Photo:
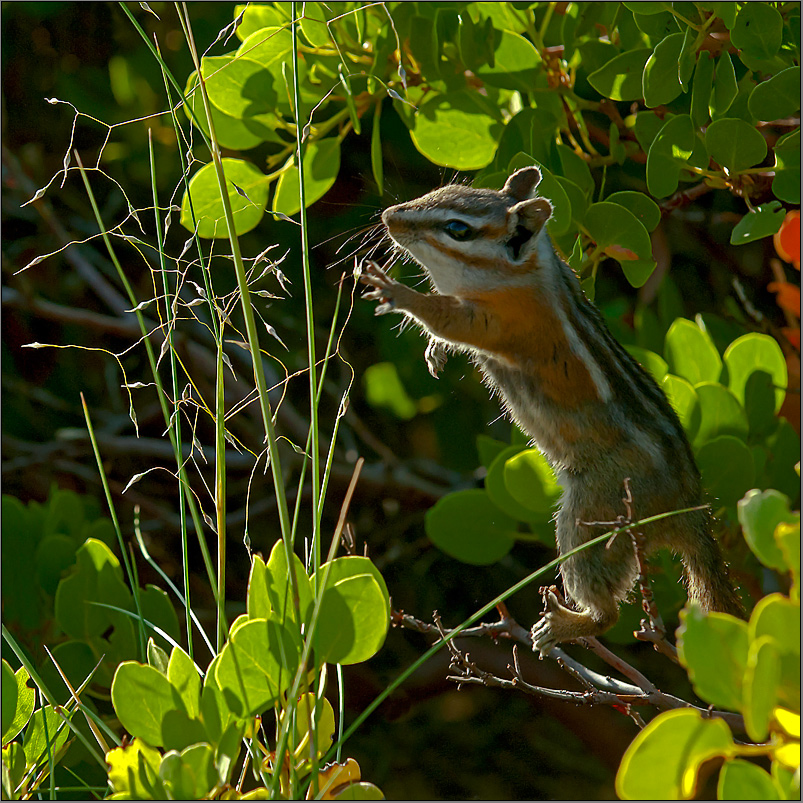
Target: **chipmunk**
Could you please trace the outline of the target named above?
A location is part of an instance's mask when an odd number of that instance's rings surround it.
[[[360,280],[371,287],[363,296],[380,302],[375,314],[399,312],[421,325],[431,339],[425,355],[430,372],[437,377],[448,350],[468,353],[490,388],[499,396],[506,412],[548,458],[564,491],[555,517],[557,548],[562,555],[607,530],[587,523],[615,521],[622,511],[623,481],[628,477],[638,518],[701,504],[701,478],[680,421],[656,382],[610,334],[599,311],[587,300],[573,271],[557,254],[544,227],[553,212],[549,201],[535,194],[542,175],[536,167],[525,167],[511,175],[501,191],[451,185],[383,211],[382,220],[392,241],[426,270],[435,293],[422,294],[390,278],[376,263],[365,263]],[[607,546],[602,544],[568,558],[560,567],[568,603],[564,606],[550,589],[545,594],[546,612],[532,628],[533,647],[543,656],[557,643],[602,634],[617,622],[619,603],[629,596],[639,572],[632,540],[624,533]],[[741,605],[712,532],[707,507],[646,525],[643,530],[647,552],[666,546],[681,555],[690,599],[707,609],[740,614]]]

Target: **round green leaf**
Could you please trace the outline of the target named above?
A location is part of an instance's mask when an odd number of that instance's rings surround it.
[[[295,609],[292,599],[289,570],[284,542],[279,538],[272,549],[266,569],[266,590],[270,608],[279,618],[283,623],[288,619],[296,620]],[[311,583],[304,566],[297,554],[293,551],[292,556],[300,612],[302,621],[306,618],[313,601]]]
[[[747,439],[749,424],[744,409],[731,391],[720,384],[715,382],[702,382],[694,386],[700,404],[700,426],[694,444],[699,446],[721,435],[728,435],[738,438],[744,443]]]
[[[522,447],[514,445],[506,447],[495,458],[488,468],[484,484],[488,498],[507,516],[518,521],[535,521],[543,519],[543,515],[521,504],[511,493],[507,485],[505,475],[505,468],[507,461],[523,451]]]
[[[680,83],[678,67],[685,34],[679,33],[674,33],[667,36],[658,43],[644,68],[642,81],[643,85],[643,94],[645,105],[651,108],[669,103],[681,94],[682,88]]]
[[[272,613],[267,619],[249,620],[232,632],[229,640],[224,647],[215,670],[216,679],[230,710],[240,717],[245,717],[260,713],[272,705],[291,684],[299,663],[302,648],[298,634],[295,630],[282,624]]]
[[[740,245],[775,234],[779,229],[785,217],[786,211],[778,200],[774,200],[757,207],[752,211],[742,217],[731,233],[730,241],[732,245]]]
[[[348,784],[344,789],[336,794],[332,799],[335,800],[385,800],[384,795],[380,789],[372,783],[361,781]]]
[[[329,46],[331,43],[331,36],[328,29],[327,23],[327,17],[321,3],[315,2],[304,2],[303,7],[304,12],[301,21],[301,28],[305,36],[313,47],[318,47]]]
[[[551,518],[560,497],[562,490],[551,467],[542,453],[537,449],[527,449],[511,457],[504,462],[503,473],[505,486],[513,498],[524,507],[540,515],[544,519]]]
[[[698,57],[692,84],[691,117],[695,128],[700,128],[709,121],[709,103],[715,67],[713,59],[708,51],[701,51]]]
[[[274,76],[265,66],[249,58],[237,58],[232,54],[204,58],[201,63],[201,70],[205,80],[210,103],[224,114],[237,119],[255,115],[268,113],[275,108],[278,95],[274,83]],[[194,108],[197,116],[201,118],[205,117],[202,100],[199,96],[194,102]]]
[[[246,150],[254,147],[264,141],[279,141],[275,132],[276,117],[272,114],[253,115],[238,119],[225,113],[210,103],[210,109],[218,143],[224,147],[236,150]],[[209,130],[206,113],[200,93],[197,87],[197,72],[192,72],[188,79],[185,91],[188,104],[193,113],[187,112],[187,116],[209,137]]]
[[[752,116],[759,120],[770,122],[790,116],[800,109],[801,66],[793,66],[781,71],[769,79],[757,85],[752,91],[748,100],[748,108]]]
[[[333,186],[340,169],[340,142],[336,136],[308,143],[303,158],[304,167],[305,199],[307,208],[318,200]],[[299,172],[296,164],[290,164],[279,177],[273,203],[274,210],[289,216],[297,213],[300,209],[300,187]]]
[[[745,3],[737,15],[735,22],[730,34],[732,44],[753,58],[762,59],[770,59],[777,53],[781,46],[783,33],[783,20],[779,12],[773,7],[766,3]]]
[[[56,756],[71,734],[71,730],[65,722],[64,718],[70,719],[73,712],[67,712],[65,708],[60,708],[61,716],[52,706],[48,705],[34,711],[25,730],[23,742],[23,748],[28,766],[42,762],[46,764],[49,755]]]
[[[771,775],[760,766],[742,759],[733,759],[725,762],[720,772],[717,787],[717,800],[745,800],[758,801],[783,799]]]
[[[767,143],[763,136],[752,126],[743,120],[735,118],[724,118],[715,121],[708,126],[705,136],[705,147],[711,158],[731,172],[736,172],[756,165],[764,159],[767,153]]]
[[[753,484],[755,477],[754,463],[751,452],[742,440],[732,436],[724,435],[705,442],[696,454],[696,459],[706,491],[721,504],[729,506],[736,504]]]
[[[334,583],[329,580],[324,590],[316,629],[313,639],[313,645],[320,660],[325,662],[349,665],[367,660],[377,653],[384,642],[389,624],[390,611],[387,596],[373,574],[364,573],[348,576]],[[325,563],[320,572],[325,571]]]
[[[427,513],[425,519],[426,533],[436,546],[452,557],[472,565],[487,565],[497,562],[512,549],[516,536],[516,521],[504,514],[489,498],[484,490],[472,489],[455,492],[440,499]]]
[[[767,738],[773,710],[778,702],[778,687],[781,677],[781,662],[775,639],[764,635],[750,643],[744,679],[744,704],[743,709],[747,733],[753,741],[760,742]]]
[[[656,264],[652,256],[652,248],[649,235],[644,226],[633,213],[619,204],[606,202],[591,204],[585,216],[585,225],[598,247],[604,248],[606,253],[619,261],[628,280],[635,287],[641,287],[652,273]]]
[[[27,724],[33,713],[35,705],[35,690],[28,685],[29,675],[25,667],[20,667],[15,673],[3,658],[2,668],[2,744],[7,745]]]
[[[661,211],[657,204],[644,193],[633,191],[619,191],[608,196],[605,202],[617,203],[630,211],[644,226],[649,231],[653,231],[661,220]]]
[[[669,329],[664,342],[664,355],[670,372],[686,379],[693,385],[706,381],[717,381],[721,373],[722,363],[718,352],[710,336],[694,323],[684,318],[676,318]]]
[[[728,755],[733,751],[733,741],[727,724],[722,719],[706,718],[696,709],[683,708],[659,714],[638,734],[625,753],[616,776],[616,792],[621,799],[640,800],[691,799],[695,790],[699,770],[702,764],[715,756]]]
[[[775,175],[772,186],[774,195],[781,200],[794,204],[800,204],[800,129],[798,128],[778,139],[774,148],[775,160]]]
[[[318,698],[316,707],[316,695],[312,693],[304,693],[299,699],[297,705],[296,725],[297,743],[299,745],[308,733],[316,732],[316,745],[318,758],[326,753],[333,742],[336,731],[335,715],[331,704],[326,697]]]
[[[646,63],[653,53],[649,47],[627,51],[610,60],[600,68],[588,76],[588,81],[595,90],[605,97],[618,101],[639,100],[642,96],[642,78]]]
[[[415,114],[411,137],[418,150],[436,164],[463,170],[474,170],[487,166],[493,159],[499,137],[503,129],[497,119],[498,111],[492,103],[481,95],[464,90],[436,95],[426,100]]]
[[[486,63],[476,68],[476,74],[485,84],[502,88],[527,92],[532,90],[540,68],[541,60],[535,47],[530,41],[517,33],[507,30],[494,29],[494,54],[493,65]]]
[[[800,640],[797,635],[800,631],[801,613],[798,601],[776,592],[761,599],[752,612],[748,627],[750,639],[757,640],[766,637],[770,637],[774,640],[779,654],[801,655]]]
[[[696,693],[707,703],[734,711],[741,711],[743,694],[743,678],[748,656],[748,629],[746,623],[728,614],[712,612],[704,613],[699,606],[693,605],[683,609],[680,614],[681,625],[677,632],[678,656],[682,666],[686,668]]]
[[[125,730],[133,736],[141,738],[151,746],[158,747],[163,745],[162,724],[168,712],[177,710],[186,713],[180,694],[162,673],[152,667],[133,661],[125,661],[119,665],[115,673],[111,688],[111,698],[117,716]]]
[[[239,159],[225,158],[222,160],[229,200],[232,210],[236,234],[241,235],[255,228],[262,218],[267,204],[268,192],[268,178],[252,164]],[[198,236],[205,238],[218,238],[229,237],[214,164],[210,162],[199,170],[190,181],[189,194],[185,193],[182,201],[181,224],[190,231],[195,231],[190,203],[190,197],[198,226]]]
[[[254,33],[264,28],[289,25],[290,21],[287,11],[281,6],[251,3],[246,5],[236,5],[234,12],[235,19],[243,12],[243,17],[236,31],[236,35],[241,41],[246,39]]]
[[[677,189],[681,170],[692,154],[695,142],[695,133],[690,115],[678,115],[668,119],[657,134],[649,147],[646,171],[646,178],[649,191],[655,198],[662,198],[672,194]]]
[[[795,522],[795,515],[790,512],[789,499],[782,493],[774,489],[763,491],[753,489],[738,502],[737,509],[739,521],[742,526],[746,542],[755,555],[764,565],[782,572],[789,570],[784,557],[774,538],[775,529],[781,522]]]
[[[45,536],[38,546],[36,554],[36,565],[38,577],[42,589],[51,595],[55,595],[59,583],[64,572],[76,562],[76,542],[68,536],[56,534],[56,535]]]
[[[717,62],[713,87],[709,100],[709,112],[712,119],[722,118],[731,107],[738,93],[738,85],[736,79],[734,67],[728,52],[724,49]]]
[[[770,336],[758,333],[750,333],[740,337],[728,346],[723,359],[728,372],[728,386],[745,408],[752,433],[768,429],[774,421],[774,413],[779,411],[783,402],[788,381],[786,361],[778,343]]]
[[[684,378],[668,374],[659,382],[683,426],[689,441],[693,441],[699,430],[701,419],[701,411],[698,396],[693,386]]]
[[[160,762],[159,775],[169,793],[169,800],[198,800],[206,798],[218,781],[217,773],[214,763],[214,752],[210,744],[194,744],[179,752],[173,750],[165,754]]]

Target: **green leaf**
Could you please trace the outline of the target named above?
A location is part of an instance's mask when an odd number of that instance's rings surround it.
[[[577,153],[571,148],[562,144],[558,144],[556,148],[560,158],[562,175],[580,188],[587,197],[592,197],[595,190],[595,184],[588,163]]]
[[[734,46],[745,52],[748,56],[758,59],[770,59],[777,53],[782,44],[783,26],[783,19],[778,11],[767,3],[744,3],[738,14],[731,32],[731,41]]]
[[[688,85],[695,68],[696,58],[696,53],[694,47],[696,39],[696,32],[691,28],[687,28],[685,33],[678,64],[678,77],[683,93],[688,92]]]
[[[167,672],[169,661],[169,656],[163,648],[157,645],[153,637],[148,640],[146,652],[148,665],[156,669],[167,677]]]
[[[668,373],[663,379],[658,381],[676,413],[683,427],[690,442],[694,440],[699,430],[701,419],[701,410],[698,396],[692,384],[685,379]]]
[[[303,15],[300,23],[302,31],[304,35],[313,47],[331,46],[332,38],[326,23],[327,17],[322,4],[317,2],[304,2],[303,7]]]
[[[611,203],[617,203],[630,211],[643,225],[648,232],[654,231],[661,219],[661,211],[656,203],[644,193],[633,191],[619,191],[608,196],[605,201]]]
[[[324,196],[335,182],[340,169],[341,151],[339,139],[335,137],[330,137],[311,142],[307,145],[303,158],[305,182],[305,199],[307,208]],[[279,177],[273,203],[274,210],[289,216],[296,214],[300,209],[300,187],[299,172],[296,164],[289,164]]]
[[[709,100],[711,94],[714,71],[714,63],[713,59],[708,51],[701,51],[698,57],[692,85],[691,116],[694,127],[698,129],[705,125],[709,119]]]
[[[800,606],[798,600],[792,600],[782,594],[776,592],[768,595],[761,599],[752,612],[748,626],[751,641],[759,640],[765,637],[771,637],[775,642],[778,653],[799,656],[801,651],[799,636],[801,619]]]
[[[681,171],[692,154],[695,141],[694,128],[689,115],[678,115],[668,119],[658,133],[649,148],[646,171],[646,178],[649,191],[655,198],[661,198],[672,194],[677,189]]]
[[[777,341],[770,336],[758,333],[750,333],[740,337],[728,346],[723,358],[728,374],[728,386],[745,408],[750,424],[750,431],[754,433],[765,432],[771,428],[775,422],[774,413],[779,411],[783,402],[788,381],[786,361]]]
[[[390,622],[390,607],[388,591],[383,578],[371,561],[366,557],[350,556],[335,559],[323,565],[313,578],[313,585],[319,586],[326,581],[313,645],[321,661],[346,665],[363,662],[377,653],[384,642]]]
[[[24,792],[23,784],[26,774],[26,760],[22,744],[18,742],[12,742],[2,749],[2,783],[3,799],[8,800],[18,799]]]
[[[326,753],[333,742],[336,731],[336,723],[334,711],[331,704],[326,697],[320,698],[316,707],[316,697],[314,693],[308,693],[300,695],[297,706],[296,723],[297,744],[300,744],[307,734],[316,733],[317,739],[316,745],[318,758]]]
[[[709,100],[709,111],[712,119],[721,118],[730,108],[738,93],[738,86],[733,65],[727,50],[721,53],[717,63],[714,84]]]
[[[480,462],[486,469],[490,467],[495,458],[503,451],[509,447],[508,443],[494,439],[486,435],[481,434],[476,437],[477,450]],[[518,447],[520,451],[524,447]]]
[[[644,226],[633,213],[616,203],[600,202],[591,205],[585,217],[585,225],[598,247],[605,249],[605,253],[619,261],[628,280],[635,287],[641,287],[650,276],[656,264],[652,256],[652,248],[649,235]]]
[[[238,120],[248,117],[270,114],[277,104],[278,96],[274,75],[262,64],[248,57],[236,57],[233,53],[224,56],[204,57],[201,62],[201,71],[205,81],[210,103],[220,112]],[[193,97],[192,107],[199,120],[205,120],[205,113],[203,103],[197,89]]]
[[[679,78],[678,67],[685,34],[679,33],[674,33],[667,36],[658,43],[646,64],[643,73],[643,94],[645,105],[651,108],[669,103],[681,94],[682,88]]]
[[[778,139],[774,148],[775,158],[775,177],[772,184],[773,193],[781,200],[794,204],[800,204],[800,128]]]
[[[523,507],[540,515],[542,520],[549,520],[553,515],[562,491],[553,470],[542,453],[536,448],[522,451],[504,461],[503,468],[504,484],[511,496]]]
[[[781,119],[792,115],[800,109],[801,68],[797,65],[788,68],[773,76],[768,80],[758,84],[752,91],[748,100],[748,107],[750,112],[756,119],[769,122]]]
[[[716,437],[723,435],[729,435],[746,442],[749,429],[749,424],[744,409],[731,391],[720,384],[715,382],[703,382],[694,386],[699,400],[701,411],[700,427],[694,443],[698,447]]]
[[[799,522],[795,524],[787,523],[781,523],[777,525],[774,534],[774,538],[783,556],[785,564],[790,569],[792,576],[792,588],[790,594],[791,598],[800,601],[800,581],[801,549],[800,526]]]
[[[778,200],[773,200],[758,207],[744,216],[734,228],[731,234],[730,241],[732,245],[740,245],[775,234],[779,229],[784,220],[786,211]]]
[[[269,558],[265,580],[268,599],[270,608],[284,624],[290,621],[298,621],[292,596],[289,570],[284,542],[280,538],[274,545]],[[301,621],[305,620],[313,601],[312,585],[303,564],[297,555],[293,552],[292,557]]]
[[[201,678],[190,656],[176,644],[173,648],[169,661],[167,671],[167,678],[170,683],[178,692],[182,700],[188,716],[195,718],[199,716],[200,708]]]
[[[268,178],[252,164],[238,159],[224,158],[222,162],[226,179],[226,185],[233,215],[236,235],[241,235],[253,229],[262,219],[267,204],[268,190]],[[190,231],[195,231],[190,203],[190,197],[198,226],[198,236],[205,238],[223,238],[229,235],[225,218],[214,164],[210,162],[199,170],[190,181],[189,193],[185,193],[182,201],[181,224]],[[244,192],[242,196],[237,188]]]
[[[159,772],[171,800],[199,800],[206,799],[218,781],[217,772],[214,763],[214,753],[209,744],[194,744],[179,752],[171,751],[164,755],[161,762]]]
[[[70,719],[73,713],[61,708],[61,716],[52,706],[48,705],[34,711],[26,727],[23,742],[23,748],[28,766],[41,763],[47,763],[49,759],[49,754],[55,759],[58,752],[64,745],[71,732],[69,726],[64,722],[64,718]]]
[[[507,447],[498,454],[489,466],[485,479],[485,491],[489,499],[507,516],[518,521],[536,521],[543,520],[544,514],[520,503],[512,494],[506,482],[505,469],[507,461],[513,458],[524,451],[519,445]]]
[[[733,173],[757,164],[763,160],[767,153],[766,140],[754,127],[742,120],[734,118],[723,118],[715,121],[708,126],[705,136],[705,147],[711,158]]]
[[[368,782],[361,781],[357,782],[349,783],[344,789],[336,794],[332,799],[335,800],[385,800],[384,795],[378,787],[373,784]]]
[[[714,612],[704,613],[698,605],[690,605],[680,612],[680,626],[677,632],[678,657],[681,663],[687,670],[696,694],[707,703],[734,711],[741,711],[743,695],[743,678],[748,656],[748,629],[746,623],[728,614]]]
[[[743,529],[745,539],[755,555],[764,565],[782,572],[788,569],[785,559],[774,538],[775,527],[782,522],[794,523],[799,520],[799,514],[793,514],[789,507],[789,500],[785,495],[774,489],[762,491],[755,489],[747,493],[737,506],[738,517]]]
[[[381,196],[383,193],[384,182],[383,173],[383,158],[382,154],[380,126],[381,106],[381,101],[375,105],[375,110],[372,121],[371,148],[371,163],[374,180],[376,181],[378,194]]]
[[[168,800],[167,792],[159,776],[159,766],[162,758],[160,752],[136,737],[131,743],[123,747],[112,749],[106,755],[106,760],[109,766],[108,780],[116,793],[128,793],[129,799],[140,800]]]
[[[633,49],[615,57],[587,77],[588,81],[595,90],[605,97],[618,101],[626,101],[642,99],[642,78],[647,62],[654,52],[649,48]]]
[[[777,703],[781,669],[780,658],[775,639],[765,636],[750,642],[744,681],[744,703],[743,708],[746,730],[752,741],[762,741],[767,738],[773,710]]]
[[[287,12],[281,5],[261,4],[250,3],[246,5],[236,5],[234,11],[234,20],[244,11],[242,20],[236,30],[236,35],[241,41],[246,39],[254,33],[264,28],[286,25],[290,22]]]
[[[725,762],[720,772],[717,788],[717,800],[777,800],[784,799],[780,794],[777,786],[769,773],[758,765],[742,759],[733,759]]]
[[[727,725],[722,719],[706,718],[697,710],[685,708],[659,714],[638,734],[625,753],[616,776],[616,791],[621,799],[641,800],[690,799],[694,793],[700,768],[706,761],[718,756],[729,756],[735,748]]]
[[[99,636],[117,621],[117,615],[107,609],[88,603],[99,602],[129,610],[132,603],[130,592],[123,581],[119,561],[104,543],[91,539],[85,542],[76,553],[76,566],[59,584],[55,599],[55,613],[57,621],[67,635],[79,640]]]
[[[511,31],[495,29],[493,34],[494,38],[494,58],[492,64],[487,63],[477,68],[476,74],[483,82],[491,86],[530,93],[534,85],[541,66],[541,60],[537,50],[531,42],[519,34]]]
[[[111,688],[111,699],[117,716],[122,726],[133,736],[141,738],[150,745],[158,747],[163,745],[162,725],[167,713],[176,710],[187,713],[180,694],[163,674],[152,667],[133,661],[127,661],[120,664],[115,673]]]
[[[417,404],[408,394],[399,376],[395,364],[390,362],[381,362],[367,367],[363,374],[363,382],[366,400],[371,407],[388,409],[398,418],[405,420],[410,420],[416,416],[418,412]]]
[[[267,619],[249,620],[232,632],[220,655],[220,659],[215,668],[215,677],[229,709],[239,717],[249,717],[268,709],[291,684],[299,663],[302,646],[297,632],[281,623],[272,613]]]
[[[497,120],[498,110],[489,100],[478,94],[463,90],[431,96],[421,105],[415,115],[411,136],[416,147],[422,154],[436,164],[463,170],[474,170],[487,166],[493,159],[502,127]]]
[[[2,660],[2,744],[6,745],[26,726],[34,711],[36,694],[34,689],[28,685],[30,677],[26,669],[21,666],[15,673],[5,659]]]
[[[454,558],[473,565],[489,565],[498,561],[512,549],[516,536],[516,522],[493,504],[484,490],[472,489],[454,492],[440,499],[425,515],[425,526],[427,535],[439,549]]]
[[[709,495],[724,505],[730,506],[735,504],[754,483],[755,477],[755,469],[752,454],[742,439],[729,435],[722,435],[705,441],[696,454],[696,461],[702,477],[703,484]]]
[[[694,323],[684,318],[677,318],[670,327],[667,333],[664,346],[664,355],[670,372],[686,379],[693,385],[707,381],[717,381],[721,373],[722,363],[718,352],[710,336]]]

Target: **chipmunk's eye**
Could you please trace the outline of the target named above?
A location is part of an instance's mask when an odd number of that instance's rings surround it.
[[[449,236],[458,241],[463,241],[471,239],[476,236],[476,230],[462,221],[454,219],[446,222],[443,227],[444,230]]]

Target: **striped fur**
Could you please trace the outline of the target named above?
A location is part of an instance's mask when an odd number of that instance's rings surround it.
[[[452,185],[384,211],[383,220],[393,241],[427,270],[435,292],[424,296],[392,280],[374,265],[362,278],[375,289],[366,294],[383,302],[377,312],[398,311],[417,321],[434,340],[426,354],[432,371],[441,365],[443,347],[468,353],[509,415],[548,457],[564,489],[556,521],[557,547],[562,554],[605,531],[581,522],[614,520],[623,513],[623,482],[629,477],[638,518],[701,504],[700,476],[680,421],[659,386],[610,334],[598,310],[587,300],[573,271],[556,254],[544,225],[552,208],[534,192],[541,176],[536,168],[524,168],[511,176],[501,192]],[[564,586],[573,609],[549,599],[547,613],[533,629],[534,644],[543,653],[558,642],[605,632],[618,618],[618,603],[630,593],[638,571],[630,539],[618,537],[610,549],[598,548],[577,555],[562,564]],[[738,613],[741,608],[710,530],[708,511],[697,511],[645,527],[648,548],[669,547],[683,556],[690,596],[708,608]]]

